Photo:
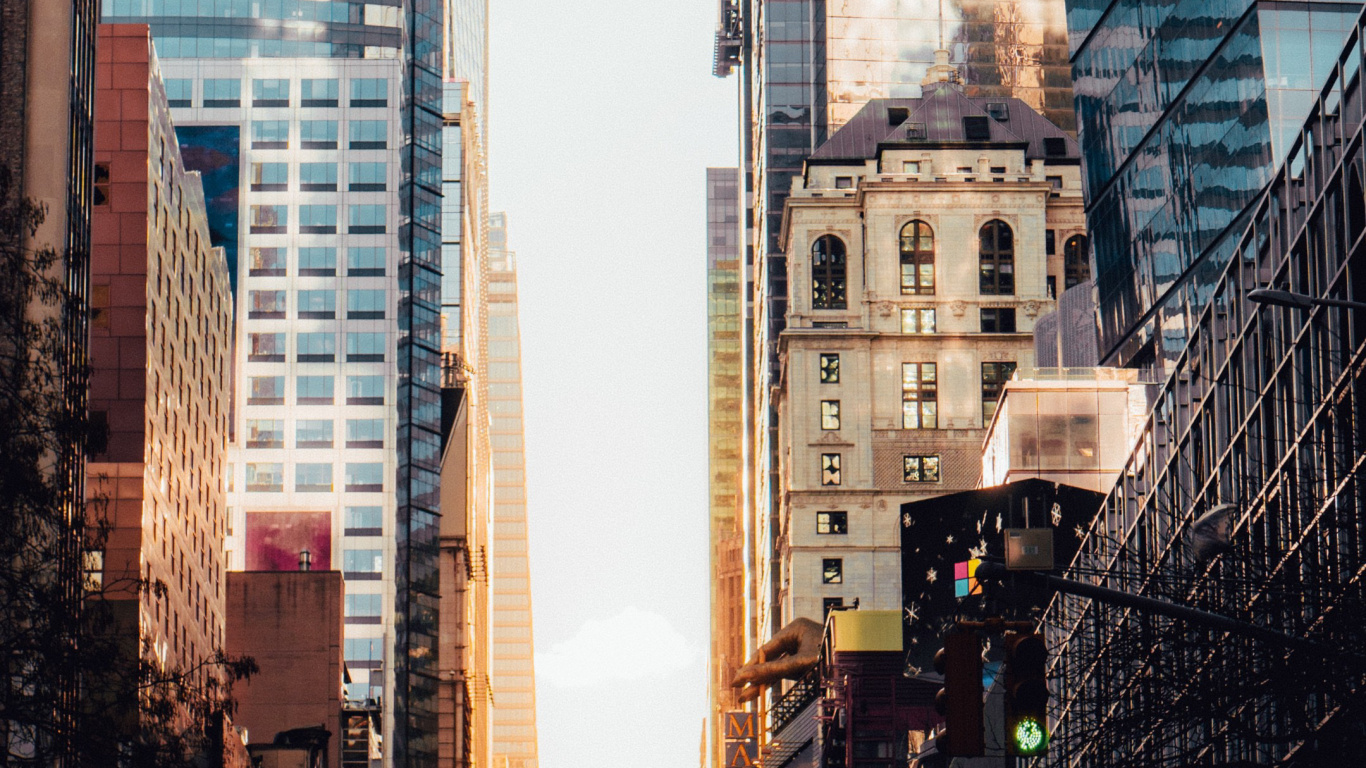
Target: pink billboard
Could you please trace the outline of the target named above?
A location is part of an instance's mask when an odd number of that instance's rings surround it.
[[[310,570],[331,570],[331,514],[326,512],[250,512],[246,513],[246,571],[293,571],[301,569],[302,552],[307,551]]]

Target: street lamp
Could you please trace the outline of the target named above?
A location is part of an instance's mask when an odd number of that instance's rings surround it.
[[[1317,298],[1302,294],[1281,290],[1259,288],[1248,292],[1247,297],[1251,301],[1262,304],[1290,307],[1300,309],[1310,309],[1316,306],[1328,306],[1362,310],[1366,310],[1366,302],[1325,298]]]

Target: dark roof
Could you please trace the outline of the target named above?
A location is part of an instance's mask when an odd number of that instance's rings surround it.
[[[1040,158],[1057,161],[1079,161],[1080,151],[1075,140],[1020,99],[1007,97],[968,97],[955,86],[942,85],[938,87],[927,86],[921,98],[876,99],[869,102],[809,157],[816,164],[875,159],[881,149],[921,146],[932,147],[953,144],[985,145],[1002,143],[1025,144],[1026,159]],[[964,118],[985,119],[990,137],[985,141],[967,138]],[[1006,105],[1009,120],[1002,122],[991,118],[987,111],[987,103]],[[908,130],[912,124],[924,124],[924,139],[908,139]]]

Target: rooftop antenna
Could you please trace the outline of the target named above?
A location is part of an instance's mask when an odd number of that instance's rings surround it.
[[[956,68],[950,63],[951,57],[950,53],[946,47],[945,34],[945,20],[943,0],[939,0],[939,16],[938,23],[939,43],[938,48],[935,52],[935,62],[928,70],[925,77],[922,81],[922,87],[933,86],[937,87],[942,84],[956,84],[960,82],[960,78]]]

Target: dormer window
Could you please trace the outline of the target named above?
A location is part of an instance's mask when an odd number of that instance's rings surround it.
[[[1044,152],[1046,157],[1063,157],[1067,155],[1065,139],[1060,137],[1047,137],[1043,139]]]
[[[1009,111],[1008,104],[1004,102],[987,102],[984,110],[990,117],[998,122],[1007,122],[1009,119]]]
[[[964,136],[965,141],[990,141],[990,135],[989,118],[985,116],[972,115],[962,117]]]

